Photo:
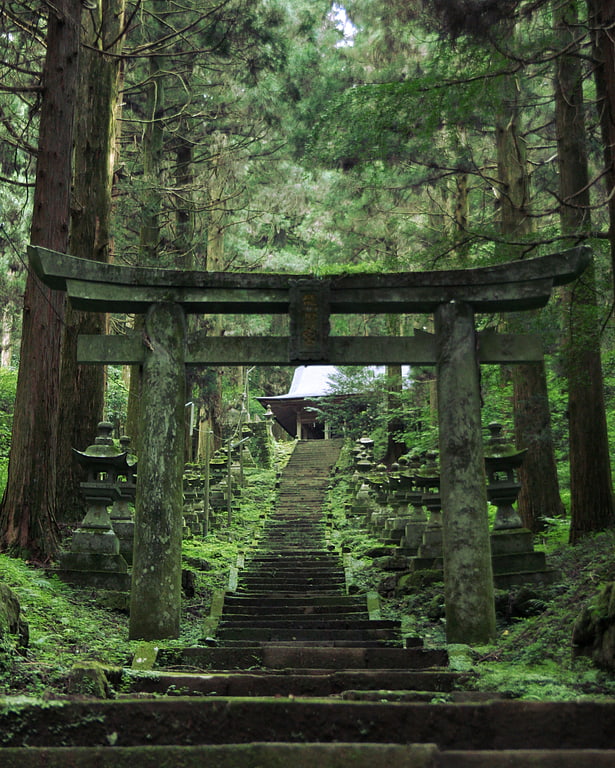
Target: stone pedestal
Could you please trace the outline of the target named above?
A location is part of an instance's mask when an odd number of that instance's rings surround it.
[[[73,534],[70,551],[60,554],[58,576],[64,581],[82,586],[111,590],[127,591],[130,587],[127,562],[120,552],[120,542],[112,526],[108,508],[120,500],[120,492],[117,486],[118,473],[126,470],[126,454],[117,452],[110,435],[112,426],[109,422],[101,422],[98,426],[98,434],[94,443],[83,452],[75,451],[78,460],[87,472],[87,480],[79,485],[86,502],[86,515],[80,526]]]
[[[500,589],[507,589],[522,585],[542,585],[554,583],[559,577],[559,573],[547,566],[545,552],[534,550],[533,534],[528,529],[518,528],[514,530],[500,530],[491,534],[492,562],[495,586]]]

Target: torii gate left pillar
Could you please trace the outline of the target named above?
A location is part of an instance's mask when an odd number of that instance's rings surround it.
[[[139,422],[140,445],[135,508],[135,539],[140,544],[134,548],[131,589],[129,639],[152,639],[175,638],[179,636],[181,604],[181,567],[183,480],[185,433],[186,376],[185,371],[186,319],[182,307],[176,303],[157,303],[150,306],[146,315],[143,340],[148,352],[143,361]]]
[[[438,403],[440,466],[440,491],[443,502],[443,537],[446,631],[448,641],[472,644],[495,638],[496,624],[489,528],[486,519],[487,502],[480,407],[479,361],[473,309],[469,304],[453,301],[438,307],[434,314],[435,337],[437,352],[436,376]],[[472,590],[467,589],[468,582],[475,584]]]

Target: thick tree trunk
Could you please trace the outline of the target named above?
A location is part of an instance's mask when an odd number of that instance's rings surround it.
[[[517,447],[527,449],[525,461],[519,471],[519,479],[522,485],[517,504],[524,526],[536,533],[544,527],[543,518],[559,516],[565,511],[561,500],[553,445],[549,404],[544,362],[514,366],[512,375],[513,387],[513,404]],[[523,141],[520,135],[516,81],[509,75],[501,84],[501,106],[496,119],[496,140],[498,160],[500,226],[502,234],[512,240],[504,249],[505,260],[523,257],[521,238],[531,232],[530,203],[530,185]],[[510,330],[520,332],[532,332],[532,318],[526,315],[517,318],[509,316],[508,323]]]
[[[69,250],[73,255],[108,263],[110,256],[111,191],[115,156],[120,60],[117,56],[105,56],[109,42],[113,42],[111,53],[118,54],[121,48],[124,0],[104,0],[96,12],[84,14],[82,29],[84,45],[81,53],[78,98],[82,108],[78,111],[75,128],[74,187]],[[76,356],[78,334],[104,334],[108,327],[106,314],[79,312],[68,306],[67,310],[62,357],[58,459],[63,469],[58,475],[57,496],[58,519],[66,523],[82,519],[84,509],[79,487],[81,473],[72,455],[72,447],[82,450],[94,440],[97,423],[103,418],[105,376],[103,366],[78,366]]]
[[[553,445],[547,386],[544,365],[529,364],[513,366],[513,398],[514,402],[516,443],[519,448],[526,448],[527,452],[524,463],[519,472],[521,487],[517,502],[517,508],[525,527],[536,533],[544,529],[544,517],[564,516],[565,510],[559,491]]]
[[[615,519],[605,411],[594,269],[592,265],[572,287],[568,287],[564,293],[565,323],[567,330],[567,367],[569,390],[569,408],[571,511],[570,541],[574,544],[585,534],[615,524]],[[558,58],[555,83],[556,119],[561,208],[560,215],[562,230],[573,237],[582,235],[590,223],[589,177],[586,144],[580,59],[575,54],[575,41],[578,29],[576,3],[570,2],[564,6],[556,1],[553,6],[555,27],[560,39],[560,47],[567,52]]]
[[[0,535],[3,548],[12,553],[47,561],[55,552],[58,540],[56,517],[56,482],[58,470],[56,462],[60,355],[65,302],[64,294],[46,289],[30,271],[26,283],[19,371],[7,486],[0,507]],[[47,50],[43,74],[43,93],[39,132],[36,184],[31,231],[31,243],[66,253],[68,243],[74,115],[80,38],[81,0],[58,0],[50,9],[47,34]]]
[[[587,0],[589,25],[593,32],[594,68],[597,96],[597,104],[600,120],[604,151],[605,175],[605,185],[608,198],[609,226],[609,237],[613,280],[615,281],[615,195],[613,191],[615,187],[615,38],[612,33],[615,26],[615,0]]]
[[[144,190],[140,228],[139,263],[148,266],[160,266],[160,218],[162,203],[162,168],[164,133],[165,87],[166,74],[164,57],[159,55],[151,55],[148,61],[149,71],[146,112],[148,119],[143,136],[143,174]],[[139,455],[140,447],[139,426],[140,422],[141,378],[142,372],[139,366],[133,365],[130,371],[130,387],[128,401],[126,430],[132,440],[136,455]],[[164,14],[165,4],[160,0],[153,3],[153,10],[159,17]],[[137,315],[134,322],[134,329],[138,332],[144,329],[143,317]]]

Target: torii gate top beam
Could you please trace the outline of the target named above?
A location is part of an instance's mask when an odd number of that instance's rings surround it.
[[[431,313],[441,304],[456,300],[471,304],[475,313],[527,310],[545,306],[554,286],[568,283],[582,273],[591,258],[591,250],[583,245],[561,253],[482,268],[438,271],[344,275],[322,278],[305,275],[257,273],[224,273],[121,266],[72,257],[38,247],[29,246],[30,261],[38,277],[49,287],[67,292],[73,306],[79,310],[143,313],[154,303],[169,302],[179,304],[188,313],[235,314],[286,313],[296,299],[296,292],[308,291],[326,304],[330,313]]]

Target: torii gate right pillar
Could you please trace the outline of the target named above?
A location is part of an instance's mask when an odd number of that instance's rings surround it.
[[[492,573],[480,411],[479,362],[473,310],[469,304],[453,301],[438,306],[434,315],[436,337],[441,491],[443,516],[443,545],[447,643],[483,644],[494,640],[496,631]]]

